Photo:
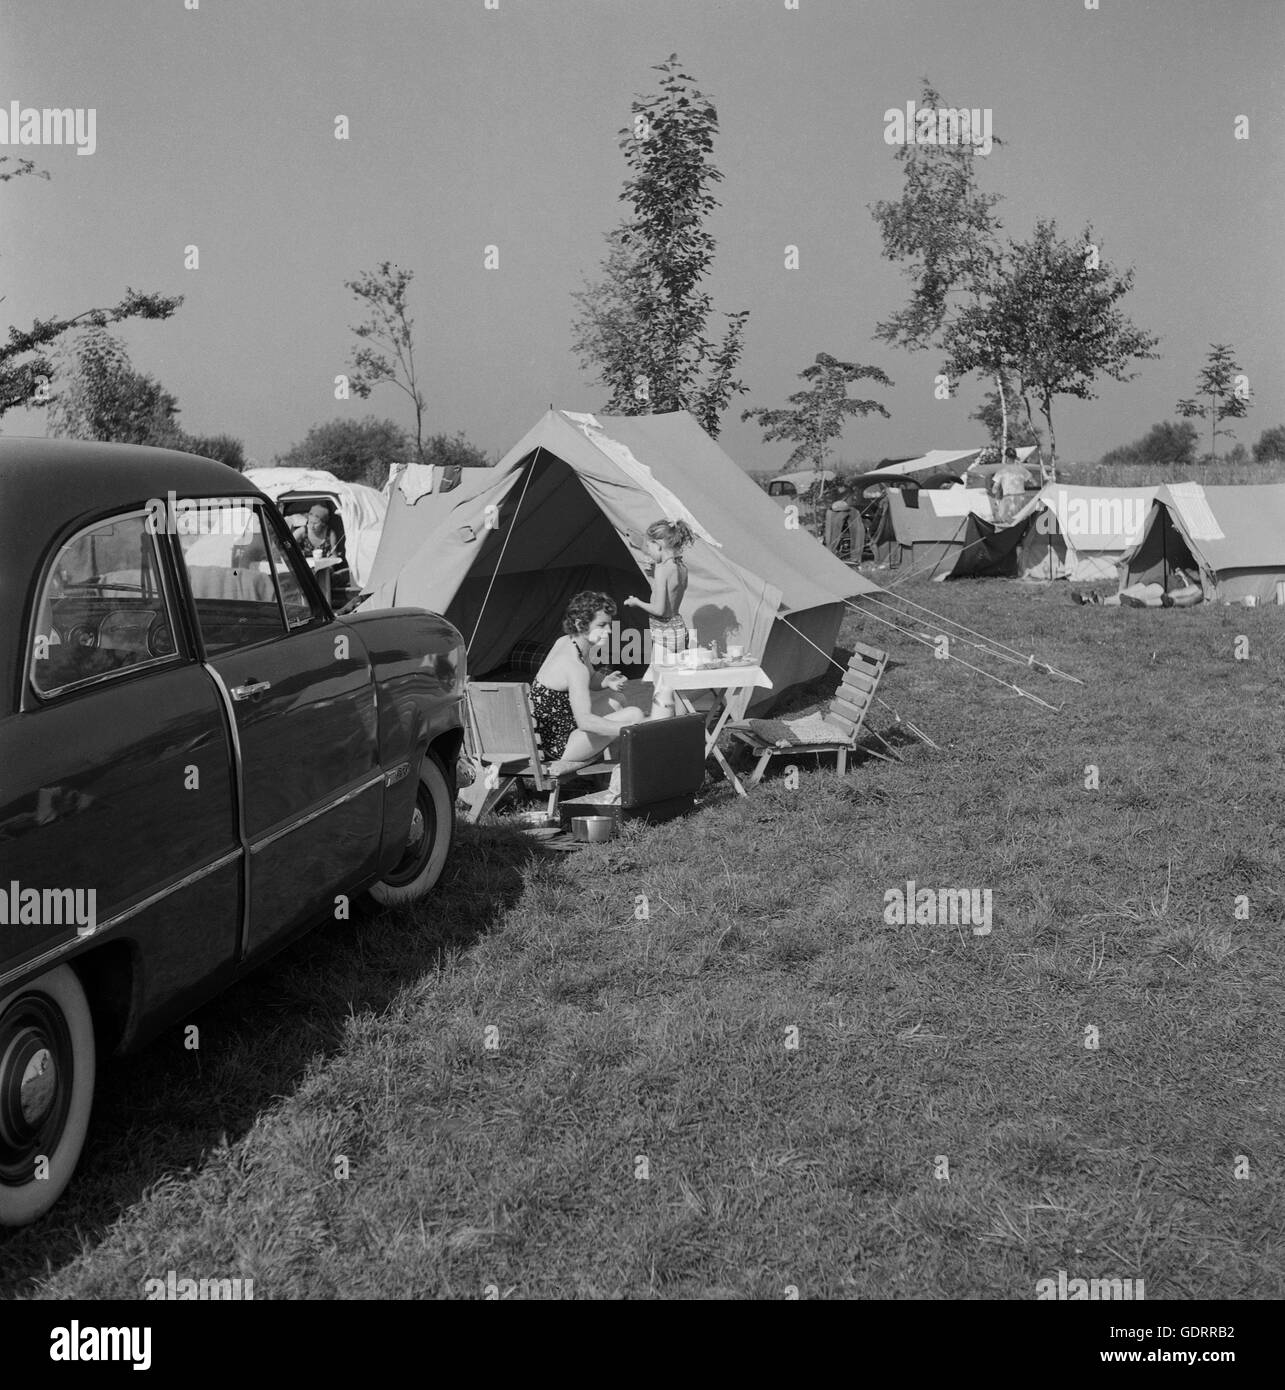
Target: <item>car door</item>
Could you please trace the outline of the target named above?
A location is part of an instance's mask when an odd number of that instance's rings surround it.
[[[27,664],[20,713],[0,722],[0,848],[4,884],[84,896],[65,900],[90,909],[79,916],[34,914],[5,928],[4,955],[14,963],[39,957],[80,938],[121,929],[130,936],[146,922],[158,922],[155,945],[140,973],[145,991],[181,990],[236,960],[240,912],[242,849],[235,830],[231,749],[220,701],[177,624],[174,577],[161,562],[157,538],[140,510],[97,520],[54,548],[33,585],[35,600],[26,630]]]
[[[264,954],[311,920],[343,910],[340,899],[376,866],[382,826],[382,774],[379,763],[376,699],[368,653],[356,634],[332,617],[303,576],[296,553],[274,511],[257,499],[241,498],[201,503],[198,527],[178,536],[207,668],[220,687],[235,740],[240,794],[240,829],[248,854],[248,884],[244,947],[247,958]]]

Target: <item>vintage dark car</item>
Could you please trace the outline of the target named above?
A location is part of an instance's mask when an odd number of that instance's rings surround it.
[[[319,921],[347,915],[349,899],[366,890],[384,904],[408,901],[427,893],[442,872],[454,831],[454,771],[462,740],[464,641],[444,618],[412,608],[335,617],[273,503],[230,467],[184,454],[141,447],[0,438],[0,1137],[0,1225],[22,1225],[47,1211],[65,1187],[78,1160],[90,1114],[96,1056],[135,1048]]]

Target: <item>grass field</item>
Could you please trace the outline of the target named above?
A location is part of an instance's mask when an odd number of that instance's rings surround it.
[[[1285,1296],[1281,824],[1285,824],[1285,610],[1075,608],[1061,586],[980,581],[908,588],[915,599],[1079,675],[1084,686],[978,660],[1062,708],[1052,714],[886,630],[851,619],[842,634],[891,647],[884,697],[942,746],[901,745],[904,761],[776,777],[742,800],[717,783],[695,816],[566,856],[536,850],[510,829],[466,829],[432,906],[328,926],[197,1016],[199,1051],[175,1028],[140,1057],[107,1067],[79,1179],[51,1218],[0,1240],[0,1276],[8,1296],[138,1298],[148,1277],[253,1277],[256,1298],[401,1297],[765,1297],[1030,1299],[1044,1277],[1144,1279],[1147,1299]],[[906,882],[993,890],[993,930],[886,923],[883,895]]]
[[[1059,469],[1059,480],[1077,485],[1092,486],[1143,487],[1164,483],[1193,481],[1208,485],[1256,484],[1285,482],[1285,461],[1276,460],[1267,462],[1220,463],[1201,466],[1156,465],[1127,464],[1111,466],[1099,464],[1072,464]]]

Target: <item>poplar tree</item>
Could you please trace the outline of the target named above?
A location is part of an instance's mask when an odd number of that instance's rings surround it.
[[[1179,413],[1188,418],[1208,418],[1211,426],[1211,456],[1217,462],[1216,441],[1219,435],[1232,436],[1232,431],[1217,428],[1223,419],[1242,419],[1247,413],[1252,394],[1247,385],[1241,389],[1242,370],[1235,360],[1231,346],[1226,344],[1212,344],[1205,365],[1198,378],[1196,396],[1208,396],[1209,405],[1203,405],[1193,398],[1186,398],[1176,403]]]
[[[632,206],[632,215],[608,235],[608,255],[601,267],[601,278],[572,296],[581,309],[573,324],[573,345],[583,364],[609,392],[606,412],[628,414],[689,410],[715,438],[732,395],[748,389],[736,376],[748,310],[725,315],[728,326],[717,345],[706,336],[713,300],[701,287],[712,265],[717,244],[704,223],[719,204],[710,190],[723,177],[710,158],[718,123],[715,106],[673,56],[654,69],[662,74],[660,95],[632,101],[632,123],[620,132],[620,145],[630,172],[620,197]]]

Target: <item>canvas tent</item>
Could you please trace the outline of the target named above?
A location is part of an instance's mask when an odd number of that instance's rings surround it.
[[[932,450],[922,456],[903,462],[879,467],[878,472],[893,473],[903,476],[914,476],[942,471],[949,471],[959,476],[976,460],[982,448],[967,450]]]
[[[900,561],[936,579],[972,577],[1011,577],[1016,574],[1017,552],[1027,523],[1019,522],[1004,528],[995,525],[992,501],[987,493],[958,486],[940,490],[914,490],[888,489],[889,514]]]
[[[343,524],[346,556],[353,583],[359,587],[366,587],[378,547],[388,501],[381,492],[367,486],[343,481],[327,471],[297,468],[273,467],[246,470],[244,476],[279,505],[323,495],[329,497],[336,505]]]
[[[761,706],[826,670],[848,599],[880,590],[836,558],[802,529],[787,529],[782,512],[686,412],[628,417],[600,417],[552,409],[491,469],[464,469],[459,486],[448,492],[428,492],[412,503],[394,487],[366,606],[419,605],[443,613],[462,631],[469,645],[469,672],[480,677],[505,667],[518,645],[547,649],[560,634],[565,603],[579,590],[602,591],[616,600],[623,648],[646,629],[646,616],[619,605],[625,596],[650,591],[641,568],[645,528],[661,518],[686,520],[698,537],[686,555],[690,581],[682,612],[699,642],[738,643],[760,658],[775,689],[757,692]]]
[[[1121,556],[1139,539],[1158,488],[1079,487],[1053,483],[1042,488],[1015,521],[1032,518],[1019,552],[1019,576],[1034,580],[1065,579],[1076,582],[1113,582]]]
[[[1120,589],[1140,583],[1157,583],[1169,590],[1178,571],[1197,573],[1206,601],[1238,602],[1252,597],[1257,604],[1285,602],[1285,484],[1210,486],[1189,482],[1158,487],[1137,542],[1121,555],[1118,569]]]

